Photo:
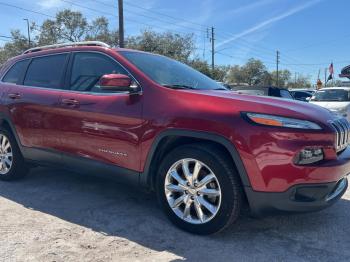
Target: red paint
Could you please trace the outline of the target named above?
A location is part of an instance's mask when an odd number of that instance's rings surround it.
[[[334,182],[350,172],[350,149],[337,156],[334,147],[335,134],[328,123],[333,117],[329,111],[307,103],[237,94],[227,91],[172,90],[158,85],[147,77],[115,50],[98,47],[77,47],[73,48],[64,48],[23,55],[10,62],[27,57],[66,51],[96,51],[105,53],[113,57],[129,70],[142,86],[142,93],[137,95],[120,94],[116,95],[104,94],[95,95],[61,90],[51,90],[0,84],[2,90],[9,89],[8,93],[21,94],[21,99],[11,99],[5,95],[0,109],[8,114],[15,125],[23,146],[55,149],[69,154],[82,156],[142,172],[151,147],[156,137],[163,131],[174,128],[195,131],[204,131],[220,135],[231,141],[238,151],[248,174],[251,185],[255,191],[281,192],[296,184]],[[323,129],[322,131],[300,130],[255,126],[242,119],[241,112],[258,112],[308,120],[318,123]],[[327,159],[321,163],[306,167],[293,165],[293,159],[298,152],[306,146],[322,146]],[[102,150],[124,153],[128,157],[117,157],[107,153]]]
[[[102,77],[100,81],[100,85],[106,87],[129,87],[131,84],[131,80],[128,76],[120,74],[110,74]]]

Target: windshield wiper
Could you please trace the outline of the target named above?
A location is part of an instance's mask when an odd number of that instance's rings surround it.
[[[218,90],[229,91],[229,89],[225,88],[217,88],[212,90]]]
[[[179,85],[177,84],[171,85],[166,84],[162,86],[174,89],[190,89],[192,90],[197,89],[191,86],[183,85]]]

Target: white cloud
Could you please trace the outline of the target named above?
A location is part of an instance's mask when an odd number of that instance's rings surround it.
[[[217,47],[219,47],[232,42],[240,38],[253,33],[263,28],[271,25],[281,20],[293,15],[318,3],[322,1],[323,0],[314,0],[295,7],[279,15],[266,20],[257,24],[252,27],[245,30],[240,33],[237,34],[232,37],[225,40],[219,43],[218,43]]]
[[[58,0],[42,0],[38,2],[38,5],[42,7],[44,9],[49,9],[59,7],[62,5],[62,1]]]
[[[225,16],[228,15],[228,16],[237,15],[242,13],[247,12],[260,7],[270,4],[273,2],[277,1],[275,0],[262,0],[260,1],[256,1],[252,3],[239,7],[235,9],[230,10]]]

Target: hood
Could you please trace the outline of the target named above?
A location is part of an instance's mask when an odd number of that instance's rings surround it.
[[[339,112],[340,111],[346,111],[350,104],[350,101],[341,102],[337,101],[310,101],[310,103],[320,106],[321,106],[330,110],[333,111]]]
[[[214,90],[192,91],[193,90],[187,92],[193,92],[204,95],[215,103],[228,103],[234,107],[235,111],[242,112],[252,112],[269,114],[295,118],[318,122],[327,125],[328,121],[334,120],[335,116],[332,112],[320,106],[295,100],[285,99],[272,97],[238,94],[231,91],[218,91]],[[216,99],[222,100],[220,102]]]

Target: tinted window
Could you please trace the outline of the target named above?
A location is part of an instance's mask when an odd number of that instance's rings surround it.
[[[79,91],[94,92],[107,92],[101,90],[98,85],[98,83],[101,77],[106,74],[122,74],[129,75],[119,64],[109,57],[101,54],[95,53],[76,53],[74,57],[70,84],[71,90]]]
[[[285,90],[280,90],[281,97],[284,98],[289,99],[293,99],[293,98],[290,93],[289,91]]]
[[[3,82],[18,84],[26,70],[29,60],[25,60],[23,61],[17,62],[7,73],[3,79]]]
[[[30,64],[24,81],[24,85],[31,86],[49,88],[57,89],[61,88],[61,82],[63,74],[65,68],[65,64],[68,54],[61,54],[59,55],[55,55],[42,57],[38,58],[34,58]]]
[[[119,53],[121,54],[137,67],[151,79],[161,85],[171,88],[183,88],[207,90],[227,90],[220,85],[220,84],[194,69],[184,64],[169,58],[162,56],[158,55],[154,55],[146,53],[122,51]]]

